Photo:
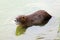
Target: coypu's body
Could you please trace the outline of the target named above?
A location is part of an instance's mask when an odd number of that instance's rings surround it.
[[[52,16],[47,13],[47,12],[43,10],[39,10],[39,11],[33,13],[33,14],[25,16],[25,15],[17,17],[16,20],[18,24],[22,24],[24,28],[25,27],[28,27],[34,25],[38,25],[42,26],[46,24],[50,19]]]

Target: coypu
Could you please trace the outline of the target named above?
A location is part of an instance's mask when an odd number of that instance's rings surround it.
[[[24,27],[26,28],[27,27],[33,26],[34,25],[38,25],[42,26],[48,23],[48,22],[52,16],[49,14],[44,10],[39,10],[37,11],[32,14],[25,16],[27,15],[23,15],[16,17],[16,21],[15,19],[16,23],[18,23],[19,26],[20,24]]]

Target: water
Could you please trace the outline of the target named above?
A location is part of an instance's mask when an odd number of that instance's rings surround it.
[[[59,9],[60,10],[60,0],[37,0],[35,1],[35,0],[32,1],[32,0],[0,0],[0,40],[22,40],[23,39],[24,40],[23,38],[28,37],[28,39],[25,39],[26,40],[30,39],[30,40],[35,40],[36,35],[33,36],[29,34],[29,33],[27,34],[28,30],[24,36],[22,35],[21,36],[17,36],[15,35],[16,26],[14,20],[15,20],[15,18],[17,15],[23,15],[24,14],[24,15],[27,15],[33,13],[34,11],[40,10],[40,9],[46,10],[47,12],[49,12],[49,14],[51,14],[53,16],[57,18],[60,17],[59,13],[60,13]],[[35,30],[32,33],[34,33],[36,30]],[[37,30],[40,30],[37,28]],[[29,30],[32,30],[32,29],[29,29]],[[30,38],[28,36],[30,36]],[[39,38],[40,36],[38,36]],[[37,34],[40,35],[40,34]],[[54,24],[53,24],[54,25]],[[29,31],[30,32],[30,31]],[[27,35],[27,36],[26,36]]]

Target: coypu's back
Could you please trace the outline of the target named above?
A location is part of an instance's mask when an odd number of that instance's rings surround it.
[[[51,18],[52,17],[49,13],[44,10],[39,10],[30,15],[28,15],[28,19],[29,19],[33,21],[35,21],[31,24],[43,26],[44,25],[47,23],[48,23],[48,22]],[[30,22],[31,22],[31,21],[30,20]],[[37,22],[36,23],[36,21],[37,21]]]

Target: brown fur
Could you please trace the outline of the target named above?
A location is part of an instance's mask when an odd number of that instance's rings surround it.
[[[18,24],[22,24],[24,27],[28,27],[34,25],[38,25],[42,26],[46,24],[46,22],[47,24],[49,20],[52,16],[47,13],[47,12],[43,10],[39,10],[39,11],[33,13],[33,14],[25,16],[25,15],[20,16],[16,18],[16,21],[20,23]]]

